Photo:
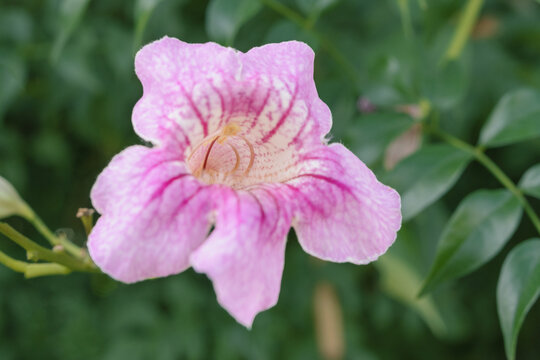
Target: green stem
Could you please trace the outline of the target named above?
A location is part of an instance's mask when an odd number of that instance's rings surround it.
[[[469,153],[480,163],[505,187],[517,198],[539,234],[540,234],[540,220],[539,218],[521,191],[505,173],[483,152],[481,148],[477,148],[445,132],[432,128],[427,128],[427,130],[453,146],[465,152]]]
[[[88,257],[83,260],[78,258],[75,258],[65,253],[57,253],[39,245],[26,237],[14,229],[6,223],[0,222],[0,234],[4,235],[26,250],[32,259],[39,259],[60,264],[76,271],[87,272],[100,272],[98,268],[91,261]]]
[[[71,242],[65,237],[55,235],[33,211],[30,216],[26,217],[27,220],[48,240],[51,245],[55,246],[59,245],[63,247],[67,252],[76,257],[80,259],[85,259],[86,255],[85,251]]]
[[[38,264],[28,264],[25,273],[24,273],[26,278],[31,278],[43,276],[58,275],[65,275],[71,273],[70,269],[64,266],[54,263],[40,263]]]
[[[301,28],[316,38],[324,49],[342,69],[346,72],[348,77],[354,81],[355,89],[357,92],[359,88],[358,79],[358,75],[355,68],[348,60],[338,49],[334,44],[334,43],[318,32],[313,27],[314,23],[314,19],[307,19],[285,5],[275,0],[260,0],[264,5],[278,13],[284,17],[297,24]]]
[[[399,9],[402,23],[403,32],[405,36],[406,39],[410,39],[412,35],[413,31],[413,29],[409,5],[409,1],[407,0],[397,0],[397,4]]]
[[[53,275],[68,274],[72,271],[70,269],[64,266],[58,264],[52,263],[47,263],[33,264],[17,260],[12,258],[1,251],[0,252],[0,263],[13,270],[24,274],[26,278],[33,278],[35,277]]]
[[[469,0],[465,7],[462,15],[459,21],[457,28],[451,41],[441,62],[456,60],[460,56],[467,41],[478,16],[484,0]]]
[[[16,260],[10,257],[4,253],[5,252],[0,251],[0,263],[9,268],[17,272],[21,272],[24,273],[28,264],[22,261]]]

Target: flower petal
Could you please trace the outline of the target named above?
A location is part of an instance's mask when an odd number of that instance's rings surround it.
[[[284,183],[290,196],[296,200],[294,227],[300,244],[307,253],[322,259],[337,262],[351,262],[357,264],[363,264],[376,260],[394,241],[401,225],[400,198],[397,192],[379,182],[371,171],[353,154],[341,144],[333,144],[327,147],[323,147],[304,156],[297,176]]]
[[[262,182],[279,182],[289,177],[301,153],[317,147],[326,142],[325,136],[331,127],[331,112],[318,96],[313,78],[313,66],[314,54],[310,47],[301,42],[291,41],[254,48],[242,56],[242,90],[249,101],[239,101],[244,98],[237,92],[236,111],[229,121],[237,123],[242,130],[240,134],[253,145],[254,161],[249,175],[236,182],[246,186]]]
[[[183,150],[195,140],[204,138],[214,130],[224,115],[224,95],[219,90],[225,88],[223,84],[235,76],[241,69],[239,54],[236,50],[213,43],[199,44],[187,44],[177,39],[165,37],[142,48],[136,55],[135,64],[136,72],[143,85],[144,94],[135,107],[133,113],[133,123],[135,130],[139,136],[156,144],[169,143],[177,143]]]
[[[253,184],[263,181],[270,182],[280,181],[295,162],[299,153],[319,146],[331,127],[331,112],[318,96],[313,79],[313,67],[314,53],[306,44],[294,41],[267,45],[253,49],[245,54],[213,43],[201,44],[187,44],[175,39],[164,38],[142,48],[136,56],[136,71],[144,86],[144,94],[135,107],[133,114],[133,121],[136,132],[144,138],[158,144],[174,144],[185,159],[198,148],[203,140],[218,134],[228,124],[233,123],[239,127],[238,140],[241,144],[248,142],[254,147],[252,153],[242,157],[248,159],[253,156],[254,160],[249,177],[245,177],[242,186]],[[266,159],[276,160],[270,165]]]
[[[162,149],[152,149],[141,146],[134,146],[128,148],[116,156],[98,178],[92,190],[91,196],[94,207],[102,214],[89,237],[88,248],[93,261],[106,273],[118,280],[129,283],[151,278],[165,276],[181,272],[189,266],[188,256],[206,237],[210,228],[209,215],[211,208],[210,194],[211,188],[203,186],[185,171],[185,165],[175,160],[174,154]]]
[[[283,200],[278,192],[273,189],[255,189],[250,192],[232,190],[222,186],[216,201],[216,212],[217,216],[215,229],[205,243],[198,248],[191,256],[191,263],[196,271],[205,273],[213,282],[219,303],[239,322],[249,328],[258,313],[271,307],[277,303],[284,264],[284,254],[287,234],[290,227],[291,214],[279,205]]]
[[[258,116],[249,119],[253,128],[249,133],[258,138],[262,144],[276,144],[279,148],[284,144],[289,145],[294,144],[297,149],[304,148],[313,144],[319,145],[331,128],[332,118],[328,106],[319,98],[313,77],[314,53],[312,49],[304,43],[296,41],[276,43],[254,48],[247,52],[242,58],[243,68],[243,77],[250,79],[255,79],[264,90],[264,102],[259,107]]]

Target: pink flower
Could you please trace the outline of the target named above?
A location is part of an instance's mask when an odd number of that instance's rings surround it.
[[[303,43],[293,41],[254,48],[245,53],[213,43],[189,44],[167,37],[141,48],[135,59],[136,72],[143,85],[144,94],[134,108],[133,125],[138,135],[152,143],[154,147],[132,146],[117,154],[98,178],[91,192],[92,203],[101,216],[89,238],[89,251],[96,264],[111,277],[127,283],[179,273],[190,267],[207,275],[213,282],[219,303],[239,322],[250,328],[256,314],[275,305],[279,295],[287,233],[293,225],[300,243],[307,253],[325,260],[366,264],[384,253],[393,242],[401,223],[399,194],[380,183],[369,169],[341,144],[327,144],[326,136],[331,127],[331,112],[318,96],[313,79],[314,52]]]

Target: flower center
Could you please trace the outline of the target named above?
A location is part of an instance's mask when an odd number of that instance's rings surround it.
[[[187,166],[191,173],[200,180],[208,184],[221,183],[229,185],[233,187],[241,182],[242,178],[246,177],[252,169],[255,157],[255,152],[252,144],[245,136],[241,135],[241,127],[235,123],[229,123],[216,132],[206,137],[192,149],[187,158]]]

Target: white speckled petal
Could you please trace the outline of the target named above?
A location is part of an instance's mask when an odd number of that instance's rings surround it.
[[[284,262],[284,254],[287,234],[290,227],[290,214],[287,209],[281,207],[281,196],[273,189],[258,189],[250,192],[238,191],[223,188],[216,197],[216,222],[215,229],[206,242],[191,255],[191,263],[196,271],[206,273],[213,282],[219,303],[239,322],[249,328],[258,313],[275,305],[278,299]]]
[[[364,264],[375,260],[386,251],[394,241],[401,224],[400,197],[396,191],[380,183],[372,172],[353,154],[341,144],[332,144],[305,155],[299,164],[298,175],[285,183],[295,211],[293,225],[300,243],[306,252],[321,259],[337,262],[351,262],[357,264]]]
[[[193,249],[203,242],[207,235],[210,225],[209,215],[211,208],[210,187],[201,186],[199,182],[186,172],[183,163],[176,161],[174,155],[161,149],[152,149],[141,146],[132,146],[115,156],[105,170],[101,173],[92,190],[91,196],[94,207],[103,215],[97,222],[89,237],[88,246],[91,257],[101,270],[118,280],[129,283],[151,278],[166,276],[180,272],[189,267],[188,257]]]

